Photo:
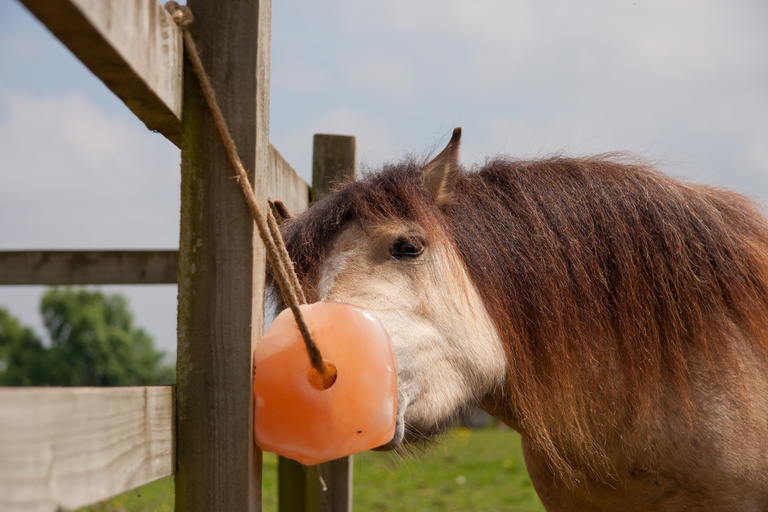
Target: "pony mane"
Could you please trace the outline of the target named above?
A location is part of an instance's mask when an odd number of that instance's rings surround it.
[[[655,171],[647,165],[610,156],[581,159],[560,157],[537,161],[494,160],[460,177],[451,203],[438,208],[420,187],[419,172],[424,163],[410,160],[344,185],[285,227],[286,241],[302,283],[315,284],[317,269],[336,233],[348,222],[358,219],[400,218],[419,222],[428,233],[447,233],[496,324],[508,358],[508,374],[502,395],[513,408],[518,427],[556,468],[605,465],[608,458],[600,456],[619,432],[648,433],[665,392],[675,391],[688,414],[696,414],[691,394],[691,358],[697,358],[715,375],[725,377],[735,352],[731,341],[738,335],[752,343],[752,351],[768,356],[768,225],[753,203],[741,195],[720,189],[680,182]]]

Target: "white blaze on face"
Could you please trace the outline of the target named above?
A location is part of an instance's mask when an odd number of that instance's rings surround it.
[[[445,422],[463,405],[478,399],[503,380],[505,371],[505,359],[498,333],[464,267],[454,250],[444,241],[426,238],[417,226],[393,223],[384,226],[354,223],[343,229],[334,242],[327,258],[319,269],[318,299],[350,303],[371,310],[381,321],[391,337],[397,357],[398,369],[399,404],[397,442],[402,441],[403,421],[418,431],[428,431]],[[395,258],[389,253],[393,244],[404,237],[416,237],[425,241],[424,251],[420,256]]]

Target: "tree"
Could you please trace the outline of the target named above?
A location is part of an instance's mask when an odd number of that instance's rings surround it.
[[[0,316],[0,384],[13,385],[112,386],[171,384],[174,380],[174,369],[163,363],[164,353],[155,349],[152,338],[142,329],[135,327],[126,299],[119,294],[109,295],[86,289],[54,288],[47,291],[42,298],[40,311],[51,340],[51,348],[45,348],[30,329],[23,327],[4,310]]]
[[[22,326],[7,310],[0,308],[0,385],[19,386],[26,386],[41,385],[46,383],[48,366],[48,354],[41,342],[30,328]]]

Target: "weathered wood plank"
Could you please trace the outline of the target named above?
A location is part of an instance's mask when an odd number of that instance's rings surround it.
[[[306,485],[307,479],[307,467],[296,461],[285,457],[280,456],[278,459],[278,512],[305,512],[307,499]]]
[[[179,335],[177,367],[177,442],[176,511],[259,511],[261,499],[261,455],[253,443],[252,351],[263,330],[263,311],[265,254],[238,186],[231,178],[232,171],[208,109],[199,93],[199,85],[190,68],[185,64],[182,138],[181,233],[179,270]],[[271,3],[267,0],[233,0],[226,2],[191,0],[187,3],[197,19],[190,30],[202,52],[201,58],[216,89],[218,99],[258,198],[266,208],[265,176],[268,164],[269,74]]]
[[[178,270],[178,250],[116,250],[114,251],[0,251],[0,285],[65,285],[88,284],[149,284],[176,283]]]
[[[307,495],[306,512],[352,512],[352,500],[353,478],[354,456],[349,456],[307,468],[307,486],[306,491]]]
[[[353,456],[313,466],[306,467],[295,461],[280,456],[278,477],[279,485],[279,512],[352,512]],[[313,180],[312,197],[313,201],[320,199],[339,182],[357,178],[356,147],[356,138],[351,136],[316,134],[313,140]]]
[[[266,177],[267,187],[267,194],[270,199],[280,199],[292,213],[299,213],[307,209],[309,204],[309,196],[310,190],[307,184],[288,163],[280,153],[270,143],[269,150],[269,160],[268,173]]]
[[[337,183],[357,178],[357,157],[356,140],[354,136],[322,134],[315,134],[313,138],[313,177],[312,202],[317,201],[325,194],[331,191]]]
[[[134,488],[173,473],[174,464],[173,419],[173,389],[169,387],[130,387],[126,388],[0,388],[0,510],[23,512],[44,512],[78,508]]]
[[[316,134],[313,139],[313,201],[319,200],[340,182],[357,178],[357,151],[356,138],[352,136]],[[352,493],[354,457],[350,456],[307,468],[307,512],[352,512]]]
[[[151,129],[159,132],[179,146],[181,137],[180,122],[181,114],[182,46],[180,32],[168,14],[156,0],[21,0],[26,7],[101,80]]]

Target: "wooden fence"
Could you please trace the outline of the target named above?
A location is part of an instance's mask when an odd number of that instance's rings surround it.
[[[184,60],[180,32],[157,0],[20,0],[46,26],[151,129],[159,132],[181,148],[182,164],[180,246],[178,251],[0,251],[0,284],[118,284],[179,283],[177,385],[172,387],[98,388],[0,388],[0,511],[53,511],[80,507],[175,473],[176,511],[261,511],[261,454],[253,442],[252,352],[263,330],[265,255],[240,192],[228,177],[229,165],[194,76]],[[280,197],[292,212],[300,212],[333,181],[354,171],[355,141],[350,137],[315,135],[312,191],[269,142],[271,0],[188,0],[197,19],[190,30],[203,52],[203,59],[236,142],[259,201]],[[288,459],[280,462],[280,511],[351,510],[351,458],[307,469]]]

